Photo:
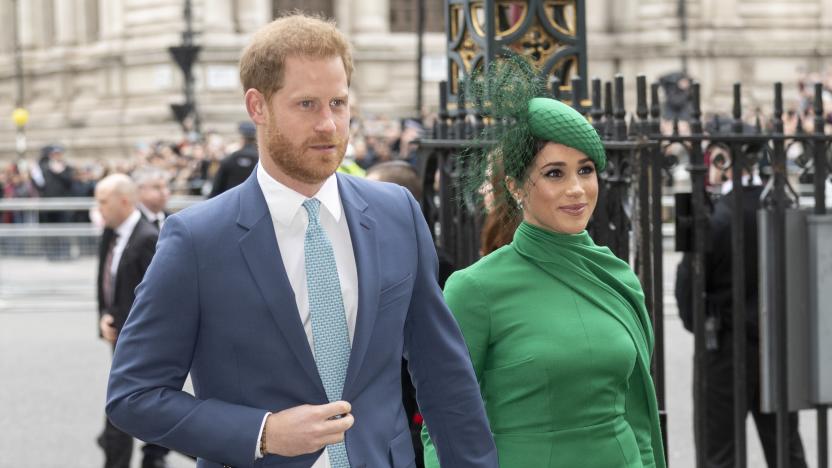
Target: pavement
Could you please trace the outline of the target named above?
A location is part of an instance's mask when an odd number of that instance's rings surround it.
[[[95,294],[96,259],[90,257],[58,262],[35,258],[0,257],[0,418],[0,468],[48,468],[97,467],[103,465],[103,454],[94,441],[104,425],[103,405],[111,354],[109,345],[98,339]],[[673,468],[694,468],[692,420],[692,336],[682,328],[672,296],[675,268],[680,256],[672,252],[665,252],[665,320],[666,382],[668,417],[669,466]],[[814,411],[801,412],[801,432],[811,467],[817,467],[815,417]],[[749,468],[765,467],[753,423],[749,418],[748,432]],[[171,468],[194,467],[194,462],[178,454],[170,454],[169,461]],[[137,442],[132,466],[140,467],[140,446]]]

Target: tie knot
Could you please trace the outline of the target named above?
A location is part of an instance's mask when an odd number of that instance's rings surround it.
[[[317,198],[311,198],[303,201],[303,206],[306,210],[308,214],[310,222],[317,222],[319,218],[320,202]]]

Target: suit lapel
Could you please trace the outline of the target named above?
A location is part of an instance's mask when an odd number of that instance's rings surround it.
[[[368,205],[358,193],[349,178],[338,175],[339,191],[348,225],[356,263],[358,282],[358,302],[356,326],[343,395],[348,401],[353,395],[348,392],[356,378],[368,348],[378,311],[379,286],[379,257],[375,221],[367,213]]]
[[[273,222],[261,190],[256,179],[256,170],[243,185],[240,195],[240,213],[237,223],[249,230],[240,239],[239,243],[243,256],[264,299],[288,346],[295,355],[310,379],[317,387],[321,395],[325,394],[303,326],[300,319],[293,290],[286,273],[276,240]]]
[[[140,217],[133,229],[121,253],[116,271],[113,289],[114,298],[120,298],[120,286],[128,277],[125,269],[130,266],[131,258],[134,254],[135,244],[139,231],[143,228],[142,224],[147,222],[145,219]]]

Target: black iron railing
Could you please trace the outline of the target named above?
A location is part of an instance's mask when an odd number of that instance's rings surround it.
[[[763,208],[771,213],[775,230],[770,252],[776,263],[771,284],[778,299],[771,309],[777,335],[773,339],[775,361],[778,429],[778,467],[787,467],[788,397],[786,366],[785,239],[782,228],[785,210],[793,203],[787,170],[786,144],[802,144],[807,150],[799,160],[802,181],[813,180],[814,214],[826,214],[826,185],[832,136],[824,134],[824,116],[820,83],[815,88],[812,134],[803,131],[800,122],[792,135],[783,134],[782,85],[774,85],[773,114],[765,129],[758,115],[750,132],[742,120],[741,85],[735,84],[730,130],[715,134],[704,131],[698,83],[692,83],[689,133],[681,134],[677,120],[670,135],[660,133],[659,83],[649,86],[642,75],[636,81],[636,108],[627,122],[622,75],[611,81],[591,80],[591,108],[582,108],[580,98],[572,100],[574,107],[585,112],[604,142],[608,160],[607,170],[600,175],[599,201],[588,230],[597,244],[608,246],[616,255],[632,264],[641,281],[656,334],[656,350],[653,367],[663,426],[666,430],[664,367],[662,196],[671,168],[682,161],[667,152],[669,146],[683,148],[692,190],[689,206],[677,206],[677,244],[690,251],[693,265],[692,300],[695,339],[694,368],[704,369],[706,329],[705,260],[709,207],[703,144],[722,143],[729,151],[735,168],[753,168],[762,158],[771,166],[771,178],[764,192]],[[483,207],[460,191],[459,179],[466,169],[458,156],[473,145],[489,145],[488,141],[474,140],[485,126],[506,124],[488,118],[459,98],[452,116],[448,113],[447,84],[440,84],[440,110],[431,137],[420,141],[420,168],[423,179],[425,215],[434,228],[437,241],[459,269],[479,259],[479,237]],[[736,190],[733,197],[732,240],[733,270],[733,338],[735,422],[735,441],[739,466],[746,466],[745,419],[747,414],[745,361],[747,352],[745,298],[747,282],[743,268],[746,254],[741,192]],[[705,378],[697,371],[694,386],[697,466],[703,466]],[[828,468],[828,442],[826,406],[818,405],[818,467]],[[734,187],[742,186],[742,171],[733,170]],[[580,78],[574,78],[570,89],[586,89]],[[745,150],[749,144],[761,148],[756,157]],[[553,97],[559,97],[560,86],[553,86]]]

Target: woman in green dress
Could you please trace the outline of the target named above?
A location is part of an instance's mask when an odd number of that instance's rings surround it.
[[[517,94],[538,94],[539,88],[522,87],[535,76],[522,77],[524,66],[510,65],[515,89],[506,91],[505,79],[492,96],[495,108],[526,104],[511,114],[514,124],[500,134],[497,149],[505,174],[510,202],[521,211],[523,220],[510,243],[450,277],[445,285],[445,297],[463,332],[482,393],[502,468],[665,468],[655,391],[649,371],[654,338],[641,287],[628,264],[618,258],[606,247],[597,246],[585,230],[598,198],[598,174],[607,162],[599,137],[584,117],[570,107],[552,99],[535,97],[518,101]],[[426,468],[440,467],[435,452],[442,449],[442,440],[431,441],[424,429]]]

